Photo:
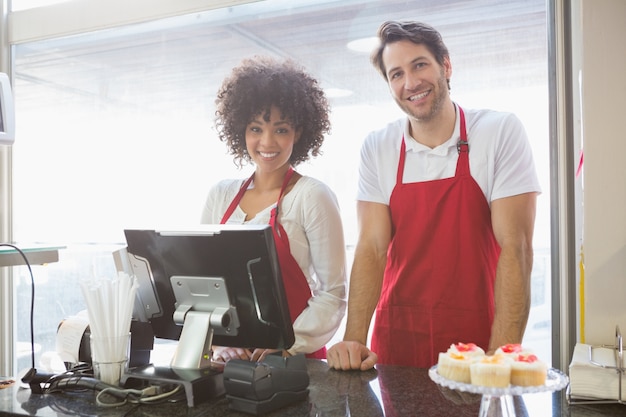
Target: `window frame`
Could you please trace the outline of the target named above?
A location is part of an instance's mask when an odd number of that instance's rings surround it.
[[[576,227],[575,186],[569,174],[573,169],[572,95],[571,70],[571,12],[569,2],[562,0],[547,0],[549,57],[549,88],[551,99],[550,107],[551,197],[552,320],[553,330],[553,365],[566,370],[576,337],[576,310],[574,278],[577,274],[576,267],[575,235]],[[166,0],[135,0],[130,4],[124,0],[78,0],[14,12],[9,11],[10,0],[0,0],[0,20],[3,29],[0,33],[0,71],[12,74],[12,47],[22,43],[100,30],[187,14],[257,2],[262,0],[189,0],[185,2],[174,2]],[[14,307],[14,291],[11,268],[0,268],[0,313],[8,319],[0,323],[0,332],[3,336],[0,346],[3,359],[0,363],[0,374],[14,375],[14,330],[15,326]],[[12,242],[12,155],[10,147],[0,147],[0,240]],[[79,14],[81,19],[71,19]]]

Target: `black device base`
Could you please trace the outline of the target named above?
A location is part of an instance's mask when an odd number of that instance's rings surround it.
[[[200,403],[225,394],[222,369],[218,368],[192,369],[182,369],[150,365],[129,369],[121,378],[120,383],[125,387],[131,387],[135,386],[142,381],[152,384],[167,384],[182,385],[185,391],[188,406],[193,407]]]
[[[308,397],[309,378],[306,366],[306,358],[302,353],[289,357],[282,357],[282,351],[268,355],[263,362],[253,362],[234,359],[227,362],[224,368],[224,385],[231,409],[257,415],[266,413],[296,402],[304,400]]]
[[[249,414],[258,415],[264,414],[294,403],[308,398],[308,389],[300,391],[292,391],[280,392],[275,394],[267,400],[251,400],[243,398],[226,395],[226,397],[229,401],[229,408],[233,410],[244,412]]]

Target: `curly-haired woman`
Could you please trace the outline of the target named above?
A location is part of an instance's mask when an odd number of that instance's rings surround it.
[[[325,135],[330,131],[329,104],[318,82],[299,65],[292,61],[259,56],[243,60],[224,81],[217,95],[216,125],[220,140],[225,142],[239,167],[251,162],[256,168],[250,179],[223,179],[210,190],[202,213],[202,223],[271,224],[295,333],[295,342],[284,354],[306,353],[308,357],[325,358],[325,345],[336,332],[345,313],[346,297],[346,268],[343,230],[336,196],[328,186],[316,179],[297,173],[294,169],[298,164],[318,155]],[[226,361],[234,358],[256,361],[263,359],[272,350],[222,347],[214,346],[213,360]]]

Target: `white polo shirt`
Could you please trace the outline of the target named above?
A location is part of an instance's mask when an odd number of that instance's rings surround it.
[[[530,192],[541,192],[530,145],[524,128],[521,122],[514,114],[489,110],[463,109],[465,114],[469,151],[470,172],[482,190],[489,203],[497,199]],[[357,200],[375,202],[389,205],[390,197],[396,182],[397,170],[402,137],[404,135],[406,146],[406,157],[403,183],[419,182],[454,177],[458,156],[457,143],[460,139],[460,120],[457,106],[457,114],[455,128],[451,137],[444,143],[433,149],[419,143],[409,135],[409,122],[407,117],[394,121],[381,130],[371,132],[366,138],[361,149],[361,154]]]

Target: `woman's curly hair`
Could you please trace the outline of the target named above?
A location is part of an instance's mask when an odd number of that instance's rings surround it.
[[[256,56],[243,60],[224,81],[218,92],[216,102],[217,107],[215,120],[219,138],[227,144],[236,165],[241,167],[244,163],[251,162],[251,158],[247,151],[245,139],[246,126],[258,116],[263,114],[264,120],[269,121],[270,107],[275,106],[280,110],[282,117],[291,123],[296,130],[301,130],[300,138],[294,145],[290,161],[293,166],[319,155],[325,134],[330,132],[329,103],[317,80],[305,71],[303,67],[290,60],[280,60],[263,56]]]

